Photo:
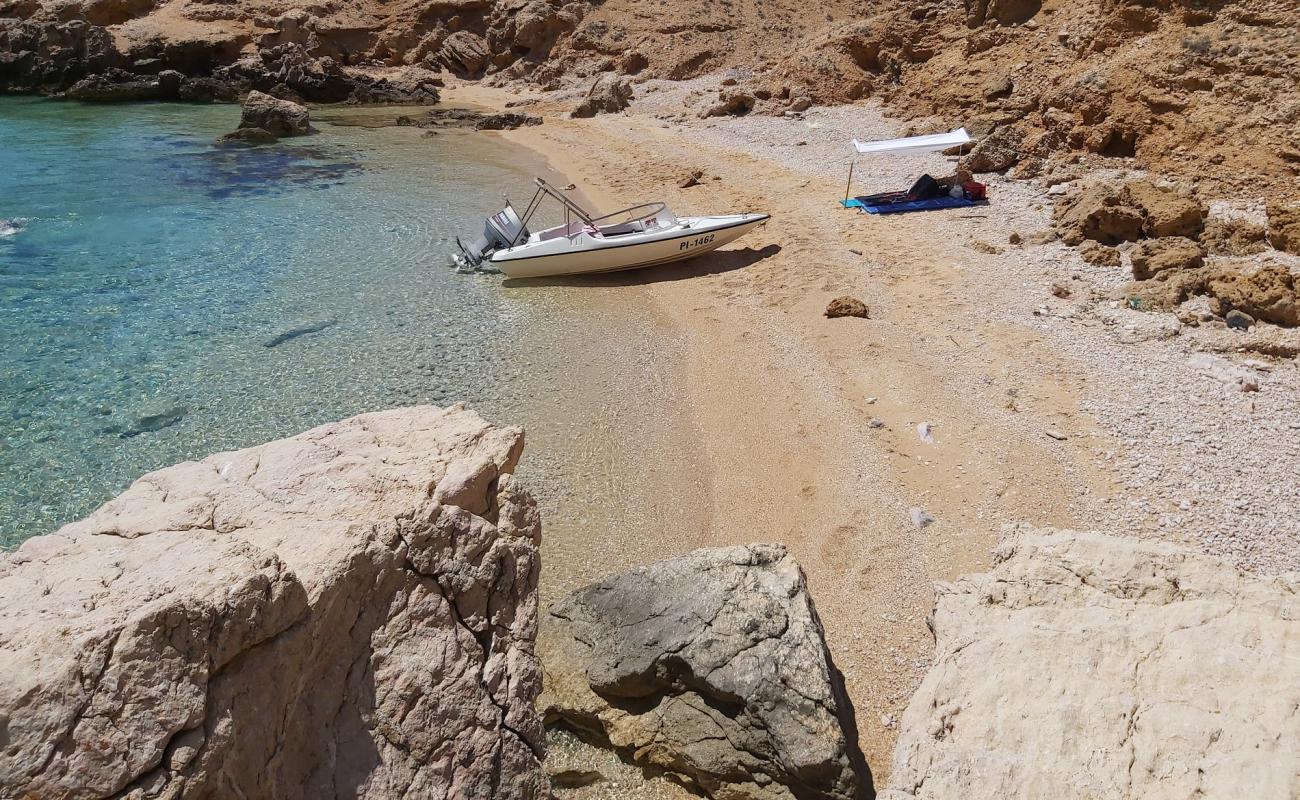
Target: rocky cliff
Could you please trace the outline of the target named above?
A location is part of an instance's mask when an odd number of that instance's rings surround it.
[[[270,444],[175,466],[146,476],[85,520],[29,541],[0,560],[0,791],[4,797],[544,798],[541,723],[532,705],[542,682],[534,651],[540,524],[533,502],[510,477],[523,445],[520,430],[493,427],[468,410],[419,407],[355,417]]]
[[[227,100],[252,88],[289,98],[324,102],[429,101],[436,97],[437,72],[501,83],[519,79],[544,88],[587,87],[603,73],[676,80],[727,70],[731,80],[720,105],[734,113],[799,111],[810,103],[841,103],[876,97],[905,118],[928,118],[925,127],[965,124],[986,143],[978,161],[987,169],[1015,168],[1021,176],[1067,170],[1079,159],[1135,158],[1143,166],[1237,190],[1294,188],[1300,169],[1300,33],[1294,0],[928,0],[924,2],[827,0],[814,15],[795,0],[742,0],[721,4],[661,4],[652,11],[630,0],[457,0],[335,3],[302,6],[282,0],[0,0],[0,90],[63,91],[90,99],[148,97]]]
[[[1221,561],[1167,545],[1087,533],[1025,532],[997,551],[993,571],[939,586],[932,624],[936,637],[935,663],[904,714],[888,790],[881,795],[889,800],[1032,797],[1165,798],[1220,797],[1293,798],[1300,794],[1300,689],[1295,666],[1300,653],[1300,576],[1260,579]]]

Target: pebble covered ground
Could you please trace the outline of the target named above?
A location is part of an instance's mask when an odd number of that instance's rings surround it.
[[[1048,230],[1056,196],[1073,191],[1077,182],[1015,181],[997,176],[980,176],[990,184],[991,204],[980,217],[957,210],[928,213],[928,235],[953,242],[954,256],[978,291],[986,318],[1031,330],[1064,358],[1083,386],[1078,398],[1079,435],[1089,437],[1092,466],[1112,476],[1110,491],[1091,493],[1085,515],[1096,529],[1180,540],[1259,572],[1300,570],[1300,368],[1296,361],[1240,351],[1248,339],[1292,337],[1296,333],[1262,325],[1247,333],[1212,326],[1188,327],[1171,314],[1136,311],[1110,296],[1129,280],[1128,266],[1094,267],[1060,241],[1010,246],[1012,232],[1031,242],[1034,234]],[[910,124],[888,118],[875,106],[815,108],[800,116],[699,119],[717,76],[679,84],[650,82],[639,87],[634,112],[657,116],[668,126],[707,145],[739,151],[809,175],[817,188],[846,179],[852,138],[868,140],[908,135]],[[931,156],[859,159],[855,171],[855,192],[906,188],[920,172],[950,169],[949,158]],[[1211,199],[1211,216],[1259,218],[1260,200]],[[1300,258],[1270,251],[1250,258],[1300,270]],[[1054,283],[1068,288],[1069,297],[1053,296]],[[1116,174],[1139,175],[1121,160]]]

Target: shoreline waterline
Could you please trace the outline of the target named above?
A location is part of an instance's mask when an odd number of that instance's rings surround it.
[[[318,134],[246,152],[212,148],[210,139],[237,120],[237,107],[101,106],[22,99],[69,136],[69,152],[42,151],[68,162],[10,174],[11,189],[25,198],[0,214],[30,220],[0,245],[0,289],[10,310],[5,338],[23,346],[1,366],[7,387],[2,393],[12,424],[0,446],[8,478],[0,488],[5,549],[84,515],[152,469],[285,436],[352,414],[407,404],[465,402],[491,420],[527,428],[530,446],[521,472],[543,503],[553,544],[563,542],[565,523],[602,530],[652,526],[642,505],[664,500],[635,476],[662,470],[675,446],[654,427],[637,428],[643,403],[663,403],[674,394],[670,349],[658,346],[665,333],[638,308],[572,288],[529,289],[502,287],[500,275],[454,275],[445,262],[452,236],[473,234],[482,217],[498,208],[500,193],[525,191],[533,174],[549,175],[541,159],[480,134],[454,131],[427,138],[416,128],[332,124],[341,118],[409,114],[410,107],[319,110]],[[140,188],[93,163],[108,154],[143,172],[165,162]],[[58,213],[60,196],[36,196],[70,166],[68,203],[96,201],[73,212]],[[32,123],[30,148],[47,147],[46,123]],[[105,209],[96,198],[112,195],[118,207]]]

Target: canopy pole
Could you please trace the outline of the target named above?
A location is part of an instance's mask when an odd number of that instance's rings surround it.
[[[844,201],[847,204],[851,190],[852,177],[856,160],[856,158],[851,160],[848,175],[848,179],[846,183],[846,191]]]

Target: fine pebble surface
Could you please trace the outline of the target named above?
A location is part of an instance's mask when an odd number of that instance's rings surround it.
[[[343,110],[317,113],[317,134],[261,148],[219,148],[212,144],[239,116],[233,106],[135,105],[92,106],[26,98],[0,98],[0,342],[0,548],[82,516],[148,471],[208,453],[251,445],[364,411],[417,403],[467,402],[490,419],[528,427],[530,460],[524,467],[546,511],[570,502],[564,474],[602,474],[619,447],[607,442],[630,398],[653,400],[671,351],[648,346],[654,325],[630,309],[602,308],[574,287],[509,287],[496,275],[457,275],[447,265],[454,236],[477,235],[483,215],[499,208],[505,191],[522,201],[531,169],[489,136],[469,134],[422,138],[415,130],[358,124]],[[587,487],[582,501],[613,515],[637,504],[629,493],[597,503],[610,481]],[[619,347],[657,355],[629,361]]]
[[[1109,297],[1132,279],[1129,261],[1110,269],[1086,263],[1075,249],[1058,242],[1010,245],[1011,236],[1029,237],[1050,229],[1055,197],[1077,191],[1078,179],[1051,186],[987,174],[992,201],[986,209],[932,213],[921,221],[846,217],[870,234],[915,224],[918,236],[953,242],[949,263],[960,271],[980,307],[980,323],[1002,322],[1050,344],[1066,365],[1057,377],[1061,384],[1080,384],[1079,415],[1061,425],[1084,427],[1085,414],[1101,425],[1083,443],[1096,470],[1115,476],[1110,492],[1091,494],[1083,517],[1088,526],[1180,541],[1266,574],[1300,569],[1300,371],[1300,361],[1245,351],[1245,341],[1262,336],[1286,337],[1291,332],[1263,325],[1248,335],[1220,327],[1189,327],[1170,314],[1137,311]],[[819,108],[791,116],[697,119],[692,105],[707,103],[709,78],[677,84],[653,81],[642,86],[637,108],[702,143],[774,161],[838,191],[844,191],[853,139],[870,140],[945,129],[937,119],[904,123],[884,116],[878,106]],[[907,187],[924,170],[939,174],[952,168],[952,160],[931,155],[857,158],[852,186],[855,194]],[[1264,224],[1259,205],[1209,199],[1211,217],[1242,217]],[[1300,259],[1274,250],[1255,257],[1256,264],[1280,264],[1300,276]],[[955,315],[941,333],[966,338],[975,331]],[[1163,179],[1134,168],[1093,177]],[[1064,442],[1073,432],[1051,428],[1045,435]],[[962,358],[953,358],[953,375],[969,371]],[[1052,294],[1053,284],[1072,288],[1066,298]],[[978,391],[978,377],[971,376],[971,395]]]

